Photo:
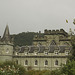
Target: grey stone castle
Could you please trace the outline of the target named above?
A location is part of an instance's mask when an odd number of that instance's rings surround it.
[[[20,47],[18,46],[14,47],[14,45],[10,36],[8,25],[7,25],[5,29],[5,30],[4,34],[2,38],[0,36],[0,61],[14,61],[15,63],[23,65],[26,68],[31,67],[32,69],[39,70],[45,70],[43,69],[51,70],[58,69],[61,65],[62,64],[66,64],[67,58],[70,53],[71,49],[71,44],[70,42],[71,38],[63,29],[57,30],[45,30],[43,34],[45,35],[42,36],[39,32],[39,35],[36,35],[33,39],[33,44],[30,46],[24,46]]]

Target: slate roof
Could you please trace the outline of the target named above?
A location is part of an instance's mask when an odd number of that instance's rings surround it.
[[[39,51],[39,47],[31,46],[33,47],[30,47],[29,53],[33,53],[35,50]]]
[[[39,53],[43,53],[45,49],[45,47],[44,46],[40,46],[39,49]]]
[[[8,42],[9,41],[10,43],[10,37],[9,28],[7,24],[2,38],[1,41],[5,41]]]
[[[40,47],[36,46],[32,46],[28,47],[24,46],[20,48],[19,53],[24,53],[24,51],[26,51],[30,53],[34,53],[34,51],[37,51],[39,53],[44,53],[44,51],[48,51],[48,53],[54,53],[55,50],[58,50],[60,54],[61,53],[64,53],[66,49],[67,50],[71,50],[72,48],[73,47],[65,46],[55,46],[53,45],[48,47],[44,46],[38,46]]]
[[[19,53],[24,53],[26,50],[28,52],[29,51],[29,47],[24,46],[20,48],[22,49],[19,50]]]
[[[67,50],[71,50],[71,47],[69,46],[59,46],[59,53],[64,53],[66,49]]]

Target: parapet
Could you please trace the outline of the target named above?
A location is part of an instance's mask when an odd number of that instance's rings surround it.
[[[44,35],[51,35],[62,34],[66,36],[69,34],[62,29],[58,30],[49,30],[45,29],[44,31]]]
[[[41,37],[43,36],[39,37],[38,35],[35,35],[33,39],[33,41],[46,41],[47,39],[45,36]]]

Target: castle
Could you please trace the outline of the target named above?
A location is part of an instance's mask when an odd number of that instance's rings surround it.
[[[14,39],[11,39],[9,31],[8,24],[5,29],[5,30],[4,34],[2,38],[0,36],[0,61],[14,61],[15,63],[23,65],[26,68],[31,67],[33,69],[38,70],[42,70],[46,69],[47,70],[51,70],[58,69],[61,65],[62,64],[66,64],[67,58],[70,53],[72,47],[70,42],[71,38],[63,29],[57,30],[46,30],[48,29],[44,30],[44,32],[42,36],[39,31],[39,35],[35,35],[35,37],[33,39],[33,44],[30,46],[23,46],[19,47],[19,46],[14,47],[13,40]]]

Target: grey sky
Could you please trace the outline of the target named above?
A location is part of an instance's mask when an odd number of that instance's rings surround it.
[[[69,27],[70,28],[74,29],[75,27],[72,22],[73,22],[73,20],[75,16],[75,0],[0,0],[0,35],[2,35],[6,26],[7,22],[8,24],[10,29],[10,33],[13,34],[23,32],[31,31],[34,32],[32,31],[38,32],[39,30],[43,32],[45,28],[46,29],[58,29],[62,28],[66,30],[67,31],[69,31]],[[65,22],[67,18],[68,22],[68,23]]]

